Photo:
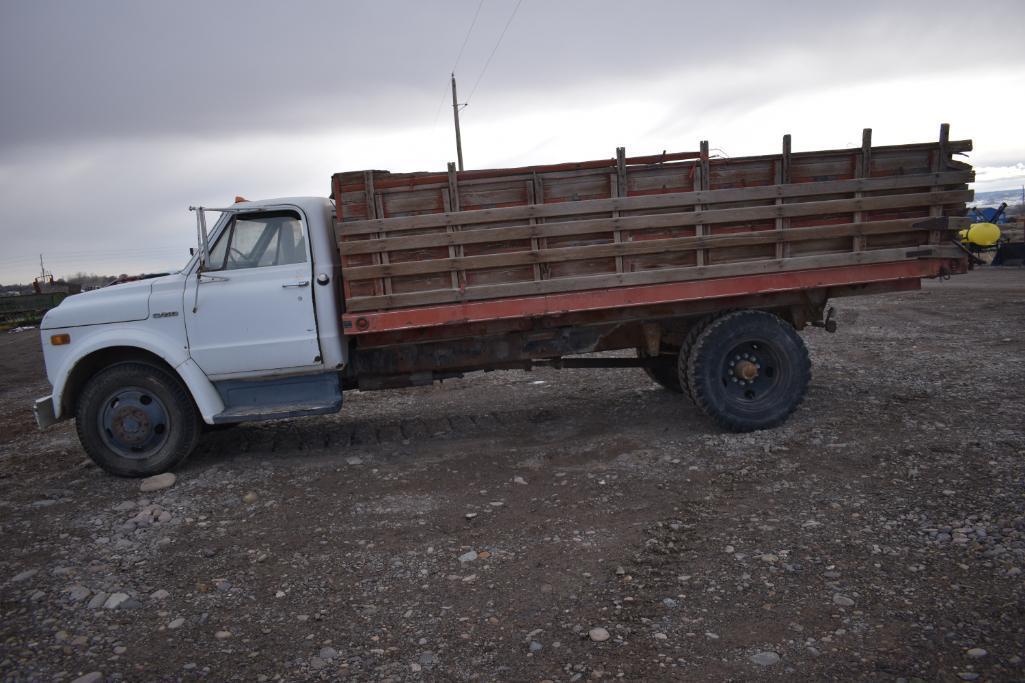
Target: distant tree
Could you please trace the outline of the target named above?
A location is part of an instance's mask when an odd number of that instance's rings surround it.
[[[113,280],[118,276],[110,275],[100,275],[93,273],[78,272],[67,278],[67,283],[80,285],[84,289],[89,289],[104,286]]]

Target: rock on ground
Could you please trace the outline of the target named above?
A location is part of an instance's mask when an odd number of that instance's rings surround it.
[[[770,666],[779,663],[781,658],[777,653],[769,651],[765,651],[754,654],[749,659],[754,663],[761,666]]]
[[[168,488],[172,486],[176,483],[177,477],[174,473],[168,472],[149,477],[142,480],[139,488],[141,492],[151,492]]]

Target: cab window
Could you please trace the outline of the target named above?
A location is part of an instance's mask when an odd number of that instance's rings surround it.
[[[299,214],[293,211],[237,214],[210,249],[210,262],[205,270],[233,270],[301,263],[307,262],[306,243]]]

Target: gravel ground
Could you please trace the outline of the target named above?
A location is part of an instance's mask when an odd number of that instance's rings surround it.
[[[350,395],[341,415],[242,427],[211,433],[169,486],[144,493],[138,481],[110,478],[86,461],[69,422],[39,434],[31,423],[30,400],[47,392],[35,332],[0,336],[0,668],[3,680],[463,680],[467,681],[756,680],[789,676],[798,680],[1025,680],[1025,398],[1025,269],[983,270],[901,295],[838,301],[840,332],[805,331],[816,373],[806,403],[783,428],[745,435],[722,434],[679,397],[654,386],[639,370],[494,372],[426,388]]]

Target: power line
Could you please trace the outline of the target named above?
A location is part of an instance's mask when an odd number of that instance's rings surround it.
[[[481,9],[484,3],[484,0],[480,0],[468,30],[461,46],[454,64],[451,70],[454,74],[460,61],[473,29],[477,21]]]
[[[453,75],[457,68],[474,27],[476,23],[485,0],[480,0],[477,7],[474,15],[467,31],[452,68],[450,71]],[[448,90],[447,85],[439,101],[434,118],[434,126],[437,125],[438,118]]]
[[[471,101],[492,59],[497,51],[523,0],[518,0],[498,39],[483,67],[467,99],[467,104]]]

